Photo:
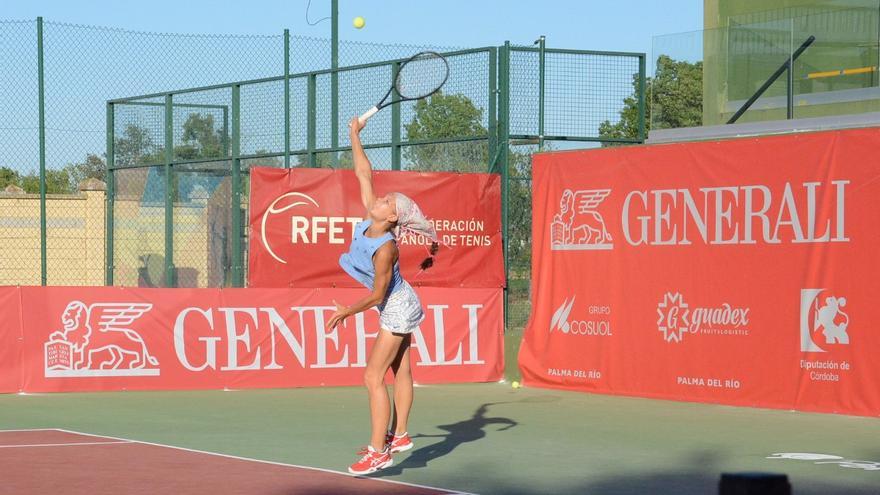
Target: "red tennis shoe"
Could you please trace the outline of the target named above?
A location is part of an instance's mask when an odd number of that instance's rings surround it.
[[[391,455],[387,448],[385,452],[377,452],[370,445],[366,448],[358,453],[364,456],[357,462],[351,465],[348,469],[349,472],[356,475],[370,474],[391,466],[393,462]]]
[[[415,446],[406,432],[400,435],[389,433],[386,436],[386,444],[388,447],[388,452],[392,454],[403,452],[411,449]]]

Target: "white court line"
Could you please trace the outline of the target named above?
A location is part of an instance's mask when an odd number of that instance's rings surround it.
[[[350,473],[321,468],[250,458],[220,453],[187,448],[170,445],[123,438],[104,435],[99,435],[58,428],[52,430],[73,434],[117,440],[185,451],[216,456],[238,460],[254,462],[287,467],[291,467],[340,475],[348,477],[354,477]],[[430,486],[380,478],[375,478],[368,476],[363,476],[363,478],[389,483],[426,489],[442,491],[446,492],[450,495],[478,495],[470,492],[458,491]]]
[[[54,431],[58,431],[58,428],[40,428],[36,429],[14,429],[0,430],[0,433],[7,433],[28,432],[33,432]]]
[[[0,448],[19,448],[42,447],[76,446],[95,445],[120,444],[131,444],[136,443],[131,441],[111,441],[107,442],[88,442],[66,443],[42,444],[33,444],[11,445],[0,445]]]

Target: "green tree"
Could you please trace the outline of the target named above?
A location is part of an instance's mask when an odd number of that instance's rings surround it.
[[[338,164],[335,168],[333,166],[331,153],[321,153],[316,155],[316,168],[326,168],[349,169],[353,168],[353,161],[351,151],[343,151],[339,153]],[[298,155],[297,160],[297,167],[309,167],[308,159],[308,155]],[[366,150],[369,156],[370,151]]]
[[[135,124],[129,124],[124,129],[122,135],[115,140],[114,147],[115,156],[114,161],[116,167],[127,167],[150,164],[158,164],[164,161],[164,152],[161,148],[157,149],[153,142],[148,130]]]
[[[184,122],[180,139],[183,143],[175,146],[174,151],[175,160],[191,160],[209,158],[226,158],[228,149],[228,140],[222,128],[215,129],[214,115],[209,114],[191,113]],[[134,124],[129,124],[124,129],[121,136],[117,138],[114,144],[115,155],[114,162],[116,167],[125,167],[165,163],[165,151],[162,143],[154,143],[150,130]]]
[[[183,144],[176,146],[174,151],[175,159],[188,160],[206,158],[220,158],[226,156],[227,140],[222,129],[215,129],[214,116],[210,114],[204,115],[200,113],[191,113],[183,125],[183,131],[181,137]]]
[[[420,100],[414,105],[414,115],[412,121],[404,127],[409,141],[448,139],[466,137],[488,137],[488,130],[482,125],[483,109],[479,108],[465,95],[438,92],[428,98]],[[484,141],[465,141],[459,142],[417,145],[404,147],[402,154],[410,169],[424,171],[487,172],[489,160],[488,149]]]
[[[284,158],[275,156],[273,157],[266,157],[252,158],[247,160],[247,167],[271,167],[280,168],[284,166]],[[255,155],[267,154],[271,151],[264,150],[256,150]]]
[[[668,128],[690,127],[702,125],[702,62],[691,63],[686,61],[677,61],[666,55],[661,55],[657,61],[657,68],[655,76],[646,80],[647,94],[650,98],[646,106],[646,130]],[[601,123],[599,129],[599,137],[614,138],[638,138],[638,91],[639,79],[638,74],[633,74],[633,94],[624,99],[624,106],[620,113],[620,119],[614,123],[607,120]],[[612,146],[620,143],[606,143],[602,146]]]
[[[71,191],[76,191],[80,183],[87,179],[93,178],[106,182],[106,164],[104,159],[99,155],[88,153],[84,161],[75,163],[70,163],[63,168],[67,170],[70,180],[70,187]]]
[[[72,192],[70,175],[68,169],[46,169],[46,194],[64,194]],[[26,193],[37,194],[40,192],[40,178],[39,171],[33,171],[21,177],[21,186]]]
[[[97,178],[104,181],[106,167],[102,158],[93,154],[88,154],[82,163],[71,163],[60,169],[46,169],[46,194],[63,194],[76,192],[78,184],[88,178]],[[0,189],[10,185],[22,187],[26,193],[39,194],[40,180],[39,172],[35,170],[23,175],[18,172],[7,167],[0,167]]]
[[[10,168],[3,166],[5,167],[0,167],[0,191],[10,185],[20,186],[20,174],[16,171]]]

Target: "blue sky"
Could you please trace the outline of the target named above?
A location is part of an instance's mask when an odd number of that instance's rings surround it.
[[[32,20],[39,16],[54,24],[47,28],[47,163],[53,169],[105,148],[104,103],[107,99],[280,74],[279,39],[286,27],[292,35],[329,39],[330,21],[311,26],[306,20],[307,0],[142,0],[133,2],[100,0],[4,0],[0,20]],[[340,37],[341,41],[441,47],[474,47],[497,46],[508,40],[517,45],[531,45],[538,36],[546,34],[548,47],[651,53],[652,36],[701,29],[703,0],[669,0],[662,2],[643,0],[547,0],[543,2],[512,0],[340,0]],[[7,25],[9,46],[0,43],[0,49],[7,49],[11,66],[0,72],[0,86],[14,88],[13,106],[0,113],[8,124],[0,127],[0,163],[25,171],[36,168],[36,93],[32,57],[35,53],[33,24]],[[67,30],[56,23],[106,27],[139,32],[193,34],[268,35],[275,38],[240,41],[222,38],[188,43],[186,37],[137,37],[115,31]],[[329,46],[324,54],[314,48],[327,44],[293,41],[291,67],[293,73],[329,66]],[[312,0],[309,15],[312,23],[329,15],[331,0]],[[344,50],[341,65],[373,61],[360,59],[368,51]],[[381,48],[382,60],[407,54],[407,47],[397,51]],[[201,43],[198,72],[186,68]],[[351,26],[354,16],[364,16],[367,26],[359,30]],[[255,73],[244,70],[262,64],[269,67]],[[239,45],[251,48],[238,53],[230,50]],[[120,76],[91,78],[91,74],[114,74]],[[151,46],[138,45],[140,39],[148,39]],[[625,94],[614,96],[621,104]]]
[[[542,2],[514,0],[340,0],[340,38],[344,40],[463,47],[498,45],[506,39],[518,44],[531,44],[541,33],[547,36],[548,46],[603,50],[650,52],[652,36],[702,28],[703,0],[668,0],[661,2],[650,0],[546,0]],[[316,37],[329,37],[330,23],[326,21],[310,27],[305,18],[307,0],[252,0],[247,2],[223,0],[151,0],[134,2],[97,0],[6,0],[0,17],[8,19],[31,19],[40,15],[50,21],[115,27],[140,31],[183,33],[280,34],[286,27],[294,34]],[[312,0],[309,16],[313,22],[330,14],[330,0]],[[365,17],[367,23],[365,29],[355,30],[350,22],[357,15]]]

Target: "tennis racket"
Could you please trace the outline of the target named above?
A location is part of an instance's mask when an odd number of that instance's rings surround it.
[[[435,93],[444,85],[449,75],[449,66],[447,60],[438,53],[431,51],[425,51],[417,54],[408,59],[401,64],[394,79],[394,83],[379,103],[359,117],[359,122],[363,124],[380,110],[395,103],[422,99]],[[395,89],[400,98],[396,100],[387,101]]]

